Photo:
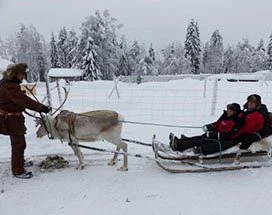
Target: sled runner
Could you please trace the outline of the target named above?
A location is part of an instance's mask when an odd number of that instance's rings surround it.
[[[262,143],[255,143],[247,150],[240,150],[238,146],[233,147],[220,153],[216,153],[209,155],[195,154],[193,150],[189,150],[182,152],[173,151],[168,145],[161,142],[157,140],[154,134],[152,142],[152,147],[155,154],[156,164],[157,162],[158,166],[167,171],[173,173],[187,173],[206,172],[210,172],[227,171],[254,168],[268,167],[271,166],[271,157],[270,144],[266,142]]]

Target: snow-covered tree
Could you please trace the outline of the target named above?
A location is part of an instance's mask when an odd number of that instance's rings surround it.
[[[69,68],[72,67],[73,63],[73,59],[75,58],[77,45],[78,43],[78,38],[75,31],[73,29],[68,32],[67,40],[68,52],[68,60],[67,65]]]
[[[6,45],[1,39],[0,37],[0,57],[2,57],[4,59],[8,59],[8,57]]]
[[[191,71],[190,67],[190,63],[184,56],[184,50],[180,42],[175,42],[177,43],[172,43],[166,47],[166,48],[161,51],[163,58],[163,62],[161,72],[160,74],[179,74],[190,73]]]
[[[257,48],[254,50],[252,58],[252,65],[253,71],[267,70],[266,57],[266,51],[265,49],[263,40],[260,40],[258,44],[257,43]]]
[[[237,71],[237,70],[234,64],[235,60],[234,52],[234,48],[232,46],[228,46],[224,52],[222,70],[223,73],[236,73]]]
[[[67,31],[65,27],[62,27],[58,35],[57,47],[58,53],[58,57],[59,63],[58,63],[61,68],[68,68],[70,67],[69,62],[69,47],[67,35]]]
[[[147,75],[147,69],[145,64],[145,60],[146,56],[145,49],[143,45],[139,45],[138,41],[135,40],[132,45],[129,49],[128,54],[128,61],[132,71],[132,74],[137,75]]]
[[[150,46],[148,53],[149,51],[149,56],[154,63],[155,61],[155,54],[154,50],[152,46],[152,42]]]
[[[52,31],[51,35],[50,50],[50,57],[51,67],[53,68],[57,68],[59,67],[58,62],[59,62],[58,59],[58,52],[56,43],[54,34]]]
[[[112,79],[113,74],[117,73],[118,69],[119,62],[120,56],[120,48],[117,41],[116,31],[121,28],[122,25],[116,24],[116,19],[111,17],[108,10],[105,10],[101,16],[100,11],[96,11],[95,16],[91,16],[86,18],[85,22],[83,22],[81,27],[82,33],[81,32],[80,42],[77,48],[76,54],[73,61],[75,66],[81,65],[82,61],[82,53],[84,53],[87,46],[89,36],[93,39],[95,51],[97,55],[96,56],[96,62],[101,72],[102,70],[103,79]]]
[[[89,36],[87,47],[83,56],[83,62],[81,66],[81,68],[84,72],[84,78],[87,80],[92,80],[90,81],[102,79],[101,78],[102,76],[99,66],[96,62],[97,55],[95,45],[93,39],[90,37]]]
[[[271,33],[269,43],[267,49],[267,57],[268,55],[267,64],[269,69],[272,70],[272,35]]]
[[[216,29],[213,33],[210,40],[209,47],[209,54],[210,52],[209,60],[208,65],[209,63],[209,72],[213,74],[218,74],[222,72],[223,56],[223,46],[222,37],[220,34],[218,29]]]
[[[234,64],[236,68],[238,73],[243,73],[254,72],[254,69],[252,63],[253,61],[254,47],[249,43],[248,39],[243,39],[243,41],[242,42],[238,42],[238,45],[237,45],[234,57]]]
[[[131,69],[130,65],[128,61],[128,50],[126,41],[125,36],[122,36],[121,39],[120,46],[120,52],[121,52],[119,56],[120,56],[118,67],[118,71],[114,74],[117,76],[121,76],[120,75],[126,76],[131,75]]]
[[[36,81],[43,80],[44,75],[47,70],[46,55],[46,44],[44,39],[37,31],[33,25],[28,28],[22,24],[20,28],[20,31],[16,33],[16,37],[9,41],[10,48],[10,54],[12,57],[14,62],[19,63],[19,62],[27,64],[30,70],[29,74],[27,78],[30,82]]]
[[[208,73],[210,72],[209,68],[209,64],[211,60],[210,57],[211,53],[210,55],[210,46],[209,42],[207,42],[204,47],[203,51],[202,62],[202,72],[204,73]]]
[[[199,72],[200,64],[200,54],[201,50],[200,43],[200,38],[198,26],[197,22],[196,22],[192,19],[189,24],[187,28],[187,30],[185,42],[185,58],[187,58],[190,62],[191,69],[191,73],[196,74],[200,73]]]
[[[175,47],[173,42],[172,44],[167,47],[166,48],[162,50],[162,54],[164,58],[163,68],[164,67],[162,74],[179,74],[181,69],[179,66],[179,64],[178,60],[175,55]]]

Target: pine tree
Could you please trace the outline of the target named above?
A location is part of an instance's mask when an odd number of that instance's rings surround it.
[[[161,51],[163,58],[163,62],[160,69],[160,74],[182,74],[189,73],[191,72],[190,63],[184,56],[184,49],[179,41],[175,43],[172,43],[167,46],[166,48]]]
[[[200,51],[201,53],[199,31],[197,22],[196,22],[192,19],[189,24],[187,30],[185,42],[185,58],[187,58],[190,62],[191,69],[191,73],[196,74],[200,73],[199,72],[200,64]]]
[[[51,68],[57,68],[59,67],[58,62],[59,62],[58,59],[58,52],[56,43],[54,34],[52,31],[51,35],[50,50],[50,56]]]
[[[146,56],[144,47],[138,44],[138,41],[135,40],[132,45],[129,49],[128,54],[128,61],[132,71],[132,74],[140,76],[142,75],[146,75],[147,73],[147,71],[145,63],[145,58]]]
[[[124,75],[122,76],[127,76],[131,75],[131,69],[128,60],[128,51],[126,41],[124,36],[121,37],[121,42],[119,46],[120,46],[120,57],[118,66],[118,70],[115,75],[117,76]]]
[[[228,46],[225,51],[226,52],[224,52],[222,69],[223,73],[234,73],[236,72],[236,68],[235,70],[234,66],[235,61],[234,56],[235,58],[234,54],[234,50],[233,47],[229,46]]]
[[[202,67],[203,67],[202,69],[203,73],[208,73],[210,72],[209,68],[209,64],[211,60],[210,57],[211,59],[210,54],[211,56],[210,51],[210,46],[209,42],[207,42],[204,47],[203,51],[202,62]]]
[[[248,39],[243,39],[243,41],[238,43],[235,53],[234,62],[234,64],[238,73],[246,73],[250,72],[250,73],[254,72],[253,63],[254,46],[253,48],[252,44],[251,46]]]
[[[84,50],[87,45],[89,36],[93,39],[95,52],[96,52],[96,62],[101,71],[103,71],[102,75],[103,75],[102,79],[112,79],[113,75],[117,73],[120,59],[120,48],[117,41],[116,31],[122,27],[116,24],[116,19],[112,18],[106,9],[101,16],[100,11],[96,11],[95,16],[86,17],[86,21],[82,23],[80,41],[77,47],[76,53],[73,61],[75,66],[80,66],[82,62],[82,53],[84,53]]]
[[[64,27],[62,28],[61,28],[60,32],[59,32],[57,45],[58,55],[59,63],[58,63],[61,68],[69,68],[69,62],[68,58],[69,54],[69,47],[67,37],[67,32],[65,27]]]
[[[260,40],[258,44],[257,43],[257,48],[254,50],[252,58],[253,62],[252,63],[253,71],[267,70],[267,66],[266,61],[267,63],[266,55],[266,51],[265,49],[263,40]]]
[[[268,55],[267,64],[269,69],[272,70],[272,35],[271,33],[269,43],[267,49],[267,57]]]
[[[0,40],[0,57],[2,57],[4,59],[8,59],[8,56],[5,43],[1,40],[1,37]]]
[[[67,64],[68,68],[71,68],[73,64],[73,59],[75,58],[77,45],[78,43],[78,39],[75,31],[74,30],[70,30],[68,33],[67,41],[68,51],[68,60]]]
[[[88,42],[86,50],[83,56],[83,62],[81,66],[81,68],[84,72],[84,78],[87,80],[92,80],[90,81],[98,80],[102,78],[102,74],[100,70],[99,66],[96,62],[97,54],[95,51],[95,45],[93,40],[90,36],[88,39]]]
[[[155,54],[154,50],[152,46],[152,42],[149,49],[149,56],[154,63],[155,61]]]
[[[209,63],[208,69],[209,67],[209,72],[213,74],[218,74],[222,72],[223,56],[223,45],[222,38],[220,34],[218,29],[216,29],[213,33],[210,40],[209,53],[210,53],[209,60],[208,65]]]
[[[23,62],[27,64],[30,71],[27,80],[31,82],[43,80],[44,75],[47,69],[46,59],[46,55],[45,42],[44,38],[39,34],[34,26],[30,26],[29,28],[22,24],[20,28],[20,31],[16,33],[16,38],[14,38],[12,42],[10,42],[11,47],[17,47],[17,48],[13,53],[14,62]],[[14,44],[16,45],[12,45],[12,43]]]

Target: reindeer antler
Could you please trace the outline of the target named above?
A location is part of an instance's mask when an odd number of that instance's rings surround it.
[[[33,97],[34,97],[36,101],[40,103],[38,99],[34,94],[33,91],[36,86],[36,84],[34,84],[32,88],[27,87],[29,86],[24,86],[26,90],[28,90]]]
[[[67,91],[67,88],[63,87],[65,93],[65,97],[63,101],[60,106],[56,109],[55,110],[52,114],[53,115],[62,108],[65,103],[67,100],[70,90],[70,84]]]

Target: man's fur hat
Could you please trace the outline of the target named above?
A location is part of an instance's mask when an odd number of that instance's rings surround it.
[[[27,64],[21,63],[17,63],[19,64],[12,64],[8,65],[6,70],[3,74],[6,79],[11,80],[15,78],[18,73],[26,73],[28,68]]]
[[[257,107],[258,110],[260,108],[262,104],[261,100],[261,96],[257,94],[251,94],[253,95],[249,95],[247,98],[247,101],[244,105],[243,107],[246,109],[248,108],[248,102],[250,101],[256,103]]]

